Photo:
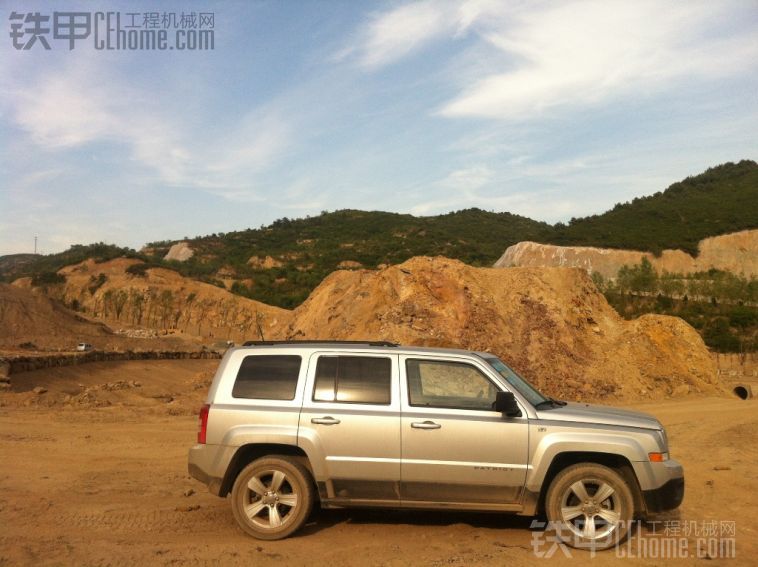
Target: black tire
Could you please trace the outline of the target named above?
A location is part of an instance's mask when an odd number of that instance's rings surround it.
[[[620,473],[603,465],[592,463],[580,463],[566,468],[558,473],[551,483],[546,496],[545,506],[550,530],[555,532],[560,539],[572,547],[599,550],[610,548],[624,541],[628,536],[631,529],[634,515],[634,498],[628,483]]]
[[[310,514],[314,500],[313,482],[310,474],[302,464],[286,456],[272,455],[255,460],[242,470],[236,479],[231,494],[231,503],[234,516],[240,527],[248,534],[258,539],[267,540],[276,540],[286,538],[298,530],[306,521]]]

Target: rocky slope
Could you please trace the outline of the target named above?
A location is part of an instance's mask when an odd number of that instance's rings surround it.
[[[0,322],[2,329],[0,336],[0,348],[16,348],[23,343],[40,343],[73,349],[78,341],[91,341],[109,336],[111,332],[105,325],[93,323],[77,317],[68,310],[56,304],[43,294],[5,284],[0,284]]]
[[[494,352],[549,394],[567,399],[636,398],[695,392],[719,392],[713,360],[698,333],[679,318],[649,315],[627,323],[609,306],[584,270],[557,268],[525,268],[499,269],[475,268],[447,258],[420,257],[377,271],[360,270],[338,271],[326,278],[303,305],[296,309],[284,335],[289,338],[380,339],[415,345],[452,346]]]
[[[674,273],[689,273],[708,270],[714,268],[748,276],[758,276],[758,230],[747,230],[701,240],[699,244],[699,254],[695,258],[680,250],[664,250],[659,258],[647,252],[576,246],[555,246],[526,241],[510,246],[493,267],[572,267],[581,268],[589,272],[598,272],[606,278],[616,277],[619,269],[625,265],[637,265],[644,256],[649,260],[659,273],[666,271]]]
[[[179,334],[161,335],[154,333],[147,335],[135,334],[115,326],[111,327],[96,319],[92,320],[61,305],[58,301],[51,299],[40,289],[33,290],[23,286],[0,284],[0,356],[10,355],[30,356],[59,351],[74,351],[79,342],[91,343],[95,349],[106,351],[194,351],[200,349],[200,343],[193,337]]]
[[[180,242],[171,246],[171,247],[163,259],[166,260],[172,260],[182,262],[186,261],[194,255],[194,252],[190,246],[185,242]]]
[[[175,330],[207,338],[241,340],[259,337],[258,325],[266,338],[271,330],[288,322],[288,311],[235,295],[215,286],[186,278],[171,270],[160,268],[152,268],[133,273],[129,271],[129,267],[142,265],[141,260],[120,258],[100,263],[90,260],[64,268],[58,272],[67,278],[64,284],[48,287],[48,294],[64,303],[75,307],[88,315],[100,318],[112,325],[134,325],[162,331]],[[30,281],[26,278],[13,283],[18,286],[30,286]]]

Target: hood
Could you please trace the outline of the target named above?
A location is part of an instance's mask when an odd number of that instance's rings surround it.
[[[567,403],[567,405],[538,411],[538,417],[543,420],[595,424],[600,424],[658,430],[662,428],[660,422],[654,417],[648,414],[631,410],[580,403]]]

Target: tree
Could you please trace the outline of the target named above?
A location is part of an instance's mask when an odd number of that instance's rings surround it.
[[[117,320],[120,320],[121,315],[124,308],[129,298],[128,293],[124,290],[119,290],[114,296],[113,300],[113,304]]]
[[[596,287],[601,291],[605,290],[606,285],[606,281],[602,274],[596,271],[592,271],[591,278]]]
[[[658,278],[657,273],[650,262],[647,257],[643,257],[640,264],[636,270],[632,281],[633,291],[652,293],[656,291]]]
[[[103,305],[103,315],[106,319],[109,314],[113,309],[114,295],[114,289],[110,289],[105,291],[106,292],[102,295]]]
[[[664,296],[671,297],[679,297],[685,292],[685,285],[683,281],[683,275],[671,273],[664,271],[659,280],[659,289]]]
[[[161,325],[164,329],[168,327],[168,322],[173,310],[174,296],[172,291],[168,289],[163,289],[159,297],[159,309]]]
[[[132,324],[142,325],[143,314],[145,303],[145,296],[138,290],[132,287],[129,292],[129,305]]]
[[[206,318],[206,315],[210,309],[212,305],[212,301],[208,299],[204,299],[197,304],[197,318],[196,318],[198,325],[198,334],[202,336],[202,325]]]

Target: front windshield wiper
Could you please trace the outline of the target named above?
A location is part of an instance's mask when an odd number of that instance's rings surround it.
[[[567,405],[567,402],[559,400],[552,398],[548,398],[535,405],[535,409],[546,409],[558,407],[562,407]]]

